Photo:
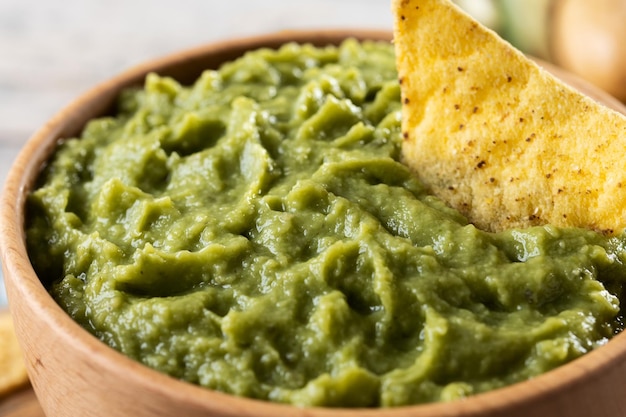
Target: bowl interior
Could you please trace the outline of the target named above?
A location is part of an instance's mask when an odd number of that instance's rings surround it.
[[[308,410],[226,395],[175,380],[136,363],[105,345],[79,326],[53,301],[31,267],[26,250],[24,230],[26,196],[33,187],[40,171],[60,139],[77,136],[88,120],[113,112],[116,97],[123,88],[142,83],[147,73],[154,72],[175,78],[184,84],[192,83],[205,69],[216,68],[222,63],[241,56],[245,51],[262,47],[276,48],[288,42],[308,42],[318,46],[337,44],[349,36],[359,39],[390,40],[392,35],[386,31],[331,30],[327,31],[292,31],[216,43],[155,60],[131,69],[93,88],[59,113],[30,139],[16,160],[7,180],[2,201],[0,242],[10,304],[33,384],[44,408],[51,415],[69,415],[96,406],[106,408],[107,396],[102,394],[102,389],[112,389],[118,397],[114,402],[128,403],[136,415],[163,415],[184,410],[187,415],[246,416],[398,416],[403,415],[426,416],[525,415],[529,412],[554,411],[554,403],[562,407],[578,395],[614,404],[614,382],[605,382],[603,375],[626,372],[626,335],[619,335],[606,346],[537,379],[473,397],[461,402],[446,404],[433,404],[384,410],[318,409]],[[573,84],[626,113],[625,108],[609,96],[575,79]],[[77,378],[94,381],[81,395],[69,393]],[[590,380],[598,381],[591,395],[587,390]],[[61,402],[62,397],[67,402],[84,403],[70,406]],[[107,415],[122,415],[111,409]],[[60,362],[62,357],[67,359],[67,366]],[[558,69],[550,68],[567,79]]]

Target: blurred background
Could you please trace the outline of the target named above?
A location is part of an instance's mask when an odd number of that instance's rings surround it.
[[[0,0],[0,182],[4,183],[9,168],[22,145],[37,128],[75,97],[93,85],[129,67],[149,59],[183,49],[226,38],[297,28],[367,28],[392,30],[390,0],[66,0],[59,2],[40,0]],[[456,0],[463,8],[526,52],[554,62],[582,76],[626,102],[626,0]],[[0,308],[7,304],[4,289],[0,276]]]

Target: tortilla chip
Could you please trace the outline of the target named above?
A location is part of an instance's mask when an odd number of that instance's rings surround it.
[[[9,393],[27,384],[28,378],[21,351],[15,335],[12,321],[10,315],[5,312],[0,312],[0,398]]]
[[[507,43],[447,0],[393,0],[394,34],[398,69],[403,95],[403,159],[434,193],[462,212],[478,227],[492,231],[550,223],[555,225],[583,227],[611,234],[622,231],[626,225],[626,117],[602,106],[556,79]]]

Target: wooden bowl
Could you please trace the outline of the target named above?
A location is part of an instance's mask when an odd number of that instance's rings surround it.
[[[59,138],[77,136],[87,121],[110,111],[115,97],[122,88],[142,82],[145,74],[150,71],[172,76],[183,82],[191,82],[205,69],[240,56],[244,51],[264,46],[276,47],[288,41],[309,42],[319,45],[335,44],[350,36],[362,39],[391,39],[389,32],[333,30],[326,31],[282,32],[275,34],[212,44],[153,61],[125,72],[87,92],[54,117],[31,138],[17,158],[9,174],[1,203],[0,245],[7,290],[17,333],[26,358],[27,367],[34,389],[48,417],[129,416],[178,416],[348,417],[523,416],[626,416],[626,333],[618,335],[606,345],[564,366],[529,381],[455,402],[384,409],[362,409],[300,408],[232,396],[182,382],[148,368],[124,356],[98,340],[72,320],[51,298],[32,268],[25,247],[24,218],[25,201],[43,164],[51,155]],[[573,83],[597,98],[623,110],[619,103],[588,85],[574,79]]]

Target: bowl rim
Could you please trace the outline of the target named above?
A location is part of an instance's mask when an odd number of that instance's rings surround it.
[[[606,344],[569,363],[529,380],[448,403],[434,403],[386,408],[327,408],[319,407],[303,408],[226,394],[181,381],[134,361],[105,344],[71,319],[49,295],[30,264],[25,244],[24,211],[27,193],[32,189],[41,168],[62,138],[75,136],[87,120],[106,111],[121,89],[142,81],[148,72],[167,74],[170,70],[219,51],[243,51],[265,46],[274,47],[287,42],[310,42],[315,39],[317,44],[336,44],[338,40],[353,37],[358,39],[391,40],[391,32],[387,30],[349,29],[310,29],[306,30],[290,30],[213,42],[150,60],[126,70],[86,91],[56,114],[30,137],[17,156],[7,176],[0,203],[0,252],[5,280],[13,289],[12,297],[22,297],[27,300],[30,314],[39,315],[47,325],[58,329],[59,337],[66,342],[77,344],[79,349],[93,357],[94,362],[107,367],[121,378],[152,385],[154,390],[166,396],[192,403],[199,408],[234,416],[245,406],[255,410],[257,416],[362,417],[410,415],[429,416],[476,416],[513,408],[529,401],[540,401],[577,386],[596,380],[613,367],[616,361],[626,362],[626,332],[617,335]],[[588,86],[599,97],[609,96],[593,87]],[[90,106],[95,108],[85,113]]]

